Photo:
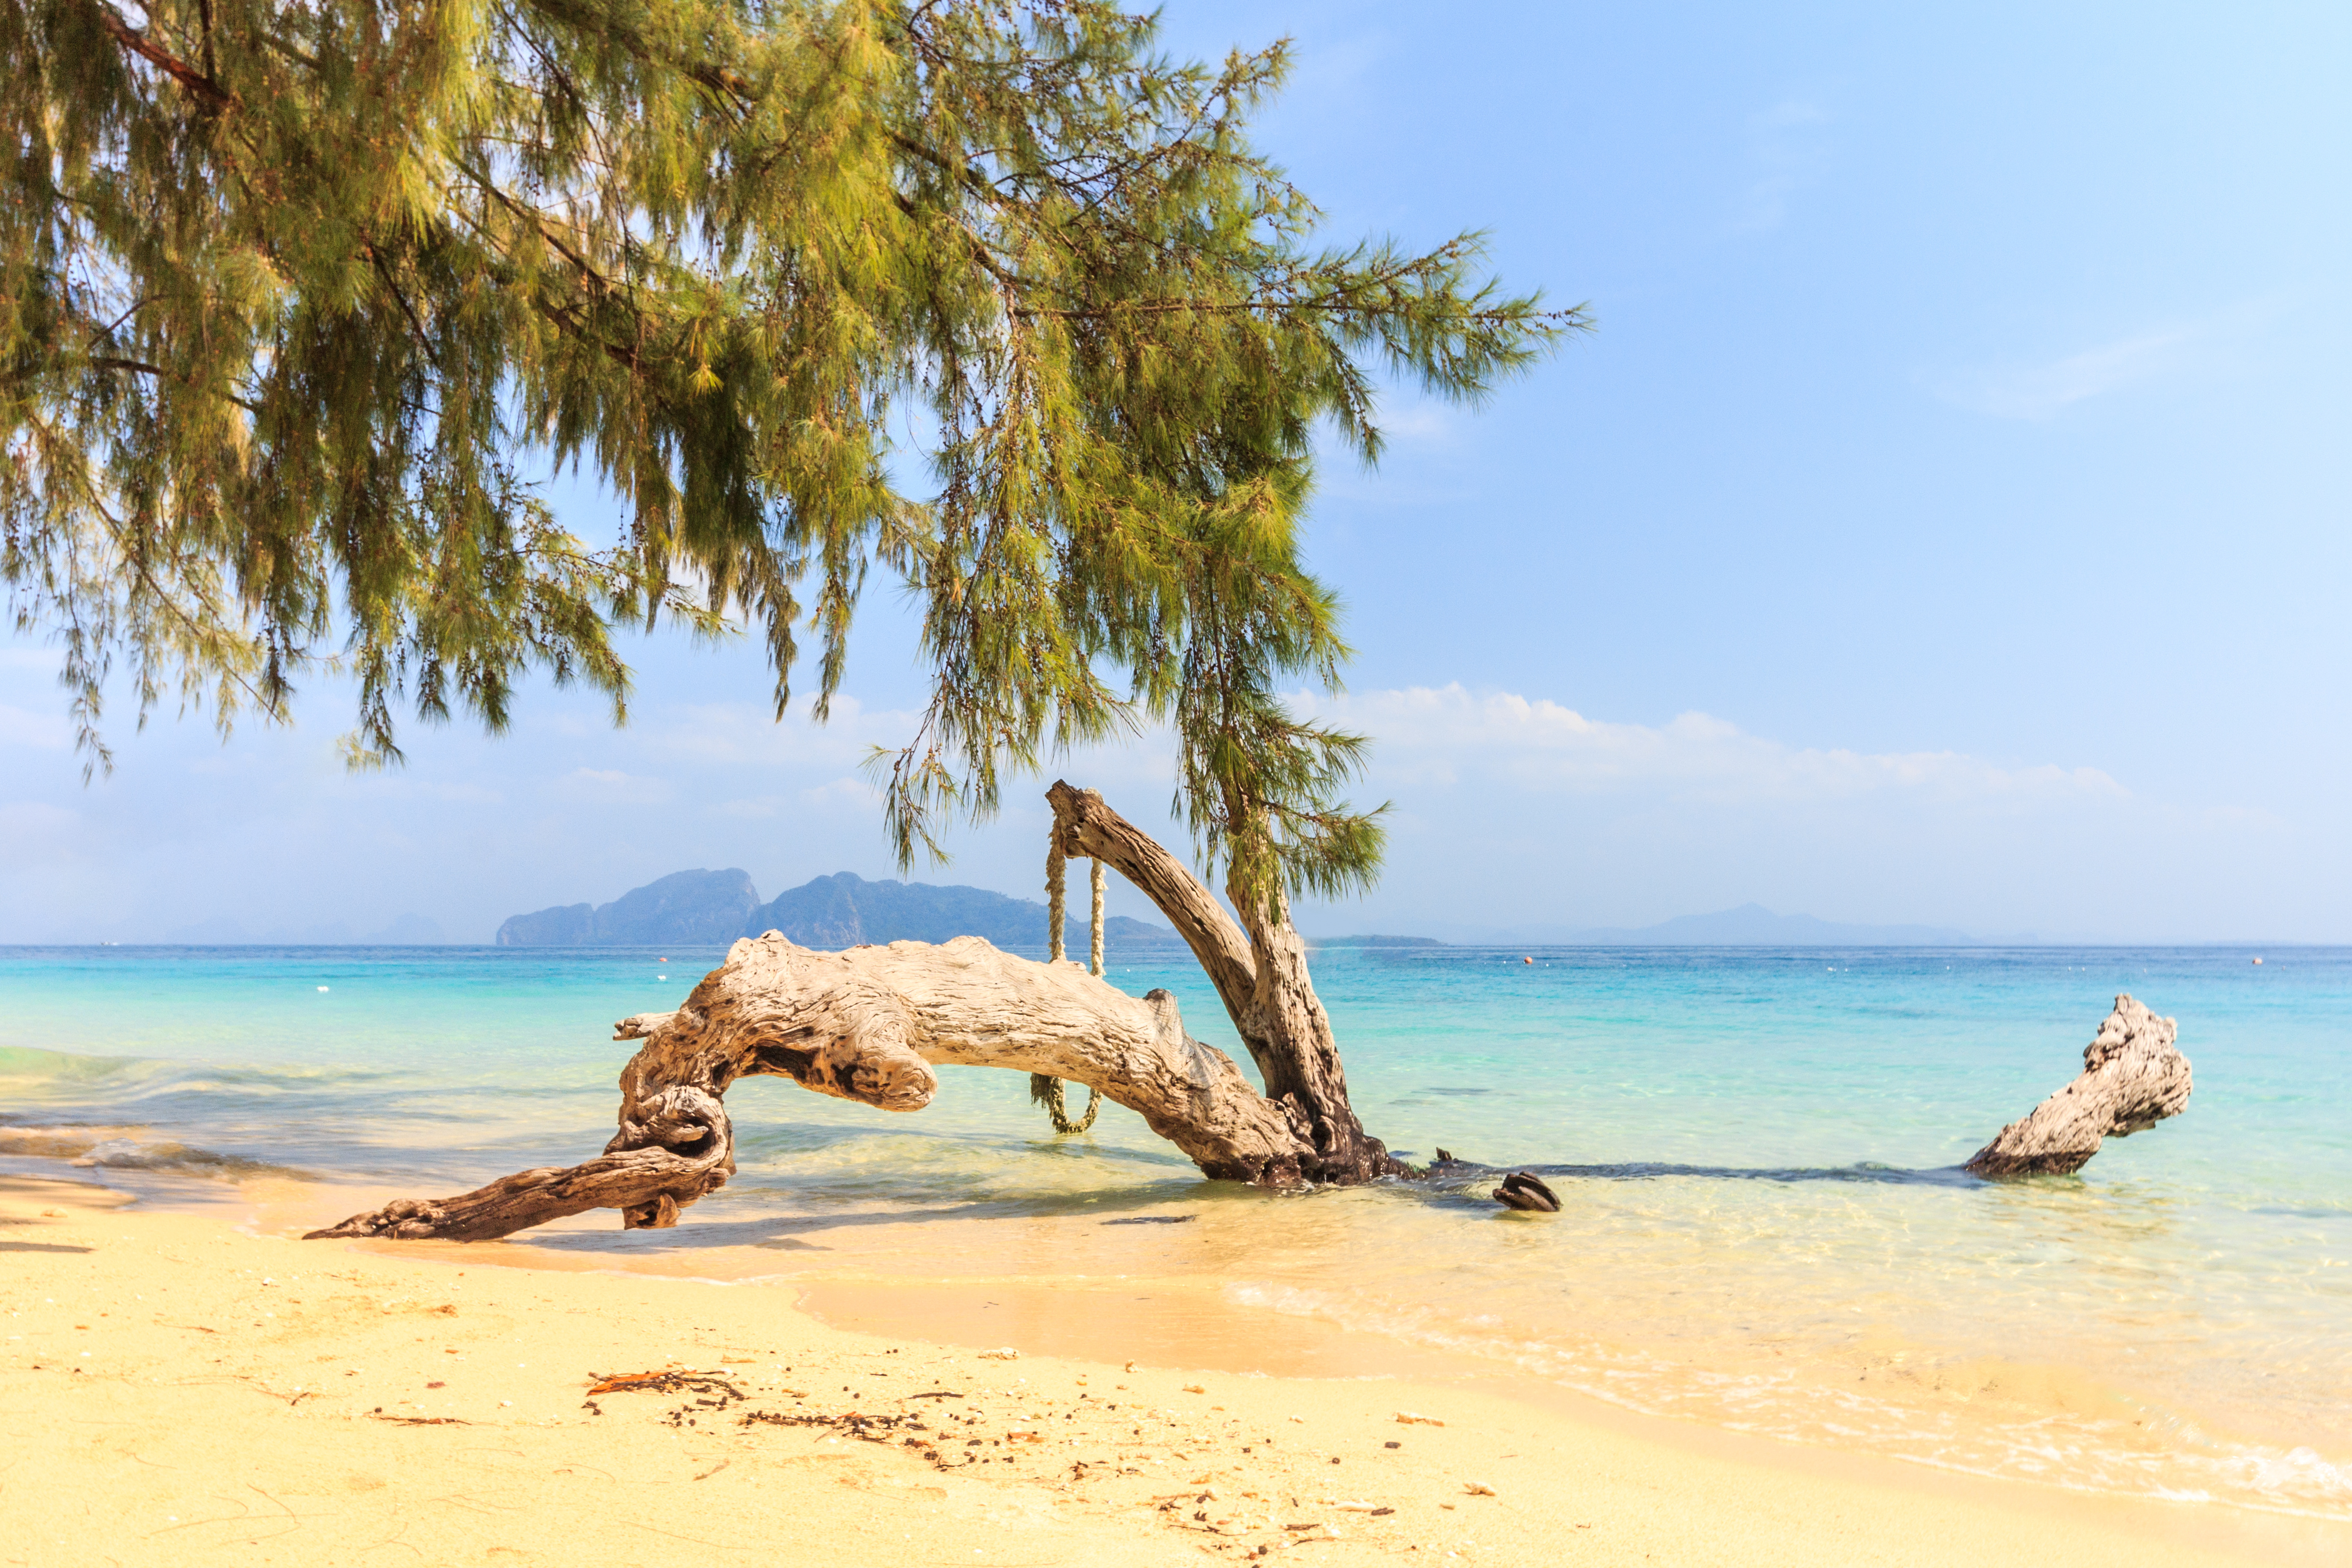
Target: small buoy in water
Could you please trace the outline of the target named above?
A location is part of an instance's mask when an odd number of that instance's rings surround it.
[[[1534,962],[1531,956],[1527,956],[1522,959],[1524,963],[1531,965]]]
[[[329,993],[330,987],[323,985],[320,985],[316,988],[319,993]]]
[[[2261,956],[2252,957],[2252,963],[2257,966],[2263,964],[2263,960]]]

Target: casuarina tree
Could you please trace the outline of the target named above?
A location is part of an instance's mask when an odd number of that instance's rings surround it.
[[[88,768],[106,769],[105,696],[280,721],[304,682],[334,671],[357,692],[352,765],[394,763],[403,715],[503,726],[527,677],[586,683],[625,717],[629,682],[614,632],[660,624],[762,640],[780,717],[799,692],[824,717],[861,594],[876,571],[917,595],[930,699],[905,747],[875,762],[901,863],[938,851],[942,823],[985,815],[1052,750],[1163,724],[1177,737],[1179,807],[1238,920],[1252,984],[1304,964],[1287,900],[1360,887],[1378,866],[1379,821],[1343,799],[1362,741],[1292,715],[1285,687],[1336,680],[1346,654],[1335,600],[1299,548],[1318,446],[1376,459],[1383,386],[1474,402],[1584,321],[1491,281],[1472,232],[1425,247],[1321,238],[1316,208],[1248,140],[1248,118],[1286,73],[1283,46],[1202,65],[1159,53],[1151,21],[1090,0],[409,0],[0,1],[10,160],[0,218],[0,555],[18,629],[56,637]],[[592,542],[561,526],[535,481],[578,468],[620,501],[626,526]],[[1382,1168],[1355,1140],[1341,1093],[1307,1112],[1327,1175]],[[1257,999],[1245,1040],[1294,1039],[1307,1009]],[[1259,1058],[1270,1089],[1316,1074]],[[1073,854],[1091,830],[1056,808]]]

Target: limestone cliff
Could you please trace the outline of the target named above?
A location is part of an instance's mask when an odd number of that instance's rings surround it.
[[[908,940],[936,943],[976,934],[1003,948],[1045,947],[1048,941],[1045,905],[976,888],[867,880],[847,872],[820,877],[762,905],[748,874],[731,870],[680,872],[630,892],[610,904],[559,906],[508,919],[496,936],[499,946],[718,945],[775,930],[805,948],[830,950]],[[1175,944],[1177,937],[1168,929],[1126,917],[1107,920],[1106,939],[1114,948]]]

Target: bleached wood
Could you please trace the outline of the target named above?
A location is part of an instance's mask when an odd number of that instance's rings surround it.
[[[1282,907],[1270,916],[1247,899],[1232,896],[1239,921],[1175,856],[1108,806],[1099,794],[1058,782],[1046,794],[1055,815],[1056,845],[1066,854],[1087,856],[1118,870],[1154,902],[1187,942],[1210,978],[1264,1080],[1266,1095],[1286,1107],[1303,1145],[1297,1159],[1273,1166],[1255,1179],[1269,1183],[1357,1183],[1409,1172],[1367,1132],[1351,1109],[1336,1038],[1309,979],[1306,944]]]
[[[2191,1063],[2178,1048],[2175,1019],[2158,1016],[2128,994],[2122,994],[2084,1053],[2084,1072],[2022,1119],[2011,1123],[1963,1168],[1982,1176],[2068,1173],[2080,1169],[2097,1151],[2105,1136],[2125,1137],[2182,1111],[2191,1092]]]
[[[894,1111],[919,1110],[937,1092],[936,1063],[998,1067],[1087,1084],[1139,1113],[1213,1178],[1263,1182],[1310,1155],[1287,1109],[1262,1098],[1227,1055],[1186,1035],[1174,996],[1162,989],[1133,998],[1073,963],[1043,963],[1004,953],[976,936],[936,945],[907,942],[834,952],[812,952],[774,932],[739,942],[677,1011],[623,1019],[615,1037],[646,1041],[621,1074],[620,1129],[602,1157],[579,1166],[527,1171],[455,1198],[400,1201],[312,1235],[487,1239],[595,1207],[619,1207],[633,1228],[674,1225],[677,1210],[723,1185],[734,1170],[732,1131],[721,1099],[739,1078],[782,1075],[812,1090]]]
[[[896,1111],[919,1110],[938,1090],[933,1064],[994,1066],[1086,1085],[1139,1113],[1211,1177],[1270,1185],[1360,1181],[1409,1173],[1352,1113],[1333,1033],[1307,977],[1305,943],[1283,910],[1245,910],[1240,924],[1187,868],[1092,793],[1058,782],[1047,795],[1055,813],[1048,874],[1054,960],[1044,964],[1005,954],[978,937],[814,952],[774,933],[739,942],[677,1011],[623,1019],[616,1037],[646,1041],[621,1074],[620,1128],[601,1157],[579,1166],[523,1171],[470,1193],[437,1199],[404,1199],[310,1235],[488,1239],[596,1207],[619,1207],[632,1228],[673,1226],[680,1209],[724,1185],[734,1171],[732,1130],[722,1098],[740,1077],[784,1076],[810,1089]],[[1262,1096],[1228,1056],[1187,1036],[1171,993],[1130,997],[1102,979],[1103,867],[1118,868],[1172,921],[1205,969],[1268,1087]],[[1062,959],[1063,863],[1070,854],[1092,858],[1094,975]]]

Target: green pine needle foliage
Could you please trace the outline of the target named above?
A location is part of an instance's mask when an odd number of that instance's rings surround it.
[[[913,743],[877,761],[902,864],[935,843],[941,817],[992,811],[1003,780],[1056,749],[1165,721],[1181,741],[1178,799],[1205,853],[1254,897],[1359,886],[1378,861],[1379,825],[1339,800],[1364,743],[1287,715],[1284,682],[1335,683],[1346,652],[1333,599],[1299,558],[1317,428],[1376,459],[1380,376],[1473,402],[1584,321],[1487,281],[1475,234],[1427,250],[1318,244],[1316,210],[1247,142],[1246,119],[1286,68],[1282,47],[1204,67],[1156,53],[1152,21],[1086,0],[0,0],[8,161],[0,219],[0,560],[17,627],[56,636],[89,766],[105,768],[101,695],[122,674],[144,718],[161,701],[282,721],[305,676],[336,670],[356,679],[355,766],[396,761],[396,715],[506,725],[517,681],[534,670],[595,688],[623,720],[629,680],[610,633],[669,616],[702,636],[749,626],[764,638],[780,716],[809,637],[818,716],[842,679],[846,633],[871,569],[919,595],[934,693]],[[628,508],[626,537],[596,550],[562,530],[520,473],[583,467]]]

